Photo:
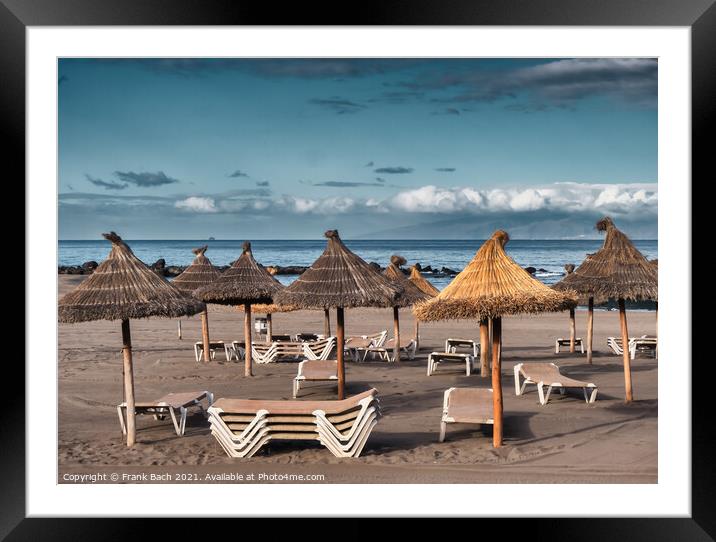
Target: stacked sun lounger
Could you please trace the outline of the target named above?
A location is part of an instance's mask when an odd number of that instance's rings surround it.
[[[243,458],[252,456],[267,443],[273,440],[317,440],[327,448],[337,457],[358,457],[381,414],[375,388],[346,399],[333,401],[267,400],[218,399],[209,409],[209,418],[212,433],[229,456]]]
[[[280,359],[305,359],[304,347],[304,343],[300,342],[287,342],[277,341],[270,343],[252,343],[252,354],[254,361],[261,364],[274,362]]]
[[[336,338],[332,336],[327,338],[311,341],[303,341],[303,355],[309,360],[327,360],[335,347]]]

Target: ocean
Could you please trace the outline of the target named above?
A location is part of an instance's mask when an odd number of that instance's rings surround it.
[[[407,259],[409,266],[418,261],[423,267],[429,265],[438,270],[444,267],[459,271],[470,261],[483,241],[479,240],[343,240],[349,248],[368,262],[376,262],[385,268],[392,254],[399,254]],[[536,278],[549,285],[558,281],[564,274],[563,266],[568,263],[580,264],[588,253],[596,252],[602,246],[602,239],[589,240],[511,240],[506,247],[507,253],[519,264],[524,267],[530,266],[544,270],[535,274]],[[206,254],[215,265],[227,265],[241,254],[242,240],[126,240],[134,252],[142,261],[150,264],[163,257],[168,265],[189,265],[194,257],[190,249],[206,244],[210,247]],[[325,240],[252,240],[252,248],[255,258],[264,265],[295,266],[308,266],[322,253],[326,245]],[[90,260],[101,262],[109,254],[110,244],[103,240],[60,240],[58,265],[79,265]],[[658,257],[658,242],[654,240],[634,240],[635,246],[650,260]],[[425,275],[439,289],[444,288],[450,281],[451,277],[433,277]],[[278,275],[278,279],[286,285],[296,279],[296,275]]]

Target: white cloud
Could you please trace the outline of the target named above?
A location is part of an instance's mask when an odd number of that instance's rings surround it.
[[[183,200],[178,201],[174,204],[176,208],[198,213],[214,213],[218,212],[214,199],[209,197],[190,196]]]

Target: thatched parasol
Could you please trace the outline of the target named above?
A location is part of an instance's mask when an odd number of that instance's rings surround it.
[[[188,267],[172,281],[172,284],[188,295],[192,295],[195,290],[212,282],[220,276],[220,271],[212,265],[210,261],[205,255],[208,245],[203,246],[192,250],[196,257]],[[204,345],[203,351],[204,361],[208,363],[210,360],[210,342],[208,322],[208,313],[206,309],[201,313],[202,325],[202,338]],[[178,338],[182,339],[181,320],[178,320]]]
[[[420,272],[417,265],[413,265],[411,268],[408,280],[431,298],[439,294],[439,290],[431,283],[426,279],[423,276]],[[416,350],[419,350],[420,346],[419,327],[419,320],[415,317],[415,332]]]
[[[326,249],[316,261],[288,287],[276,295],[275,302],[282,305],[296,305],[303,309],[323,309],[336,308],[337,328],[338,396],[344,398],[345,383],[344,350],[344,308],[367,306],[388,308],[394,306],[403,290],[401,286],[394,284],[346,247],[341,240],[337,230],[329,230],[324,233],[328,240]]]
[[[390,264],[386,267],[385,274],[390,280],[404,288],[403,292],[400,296],[397,304],[393,307],[394,329],[394,361],[400,362],[400,339],[399,308],[404,307],[409,307],[433,297],[425,293],[406,277],[400,267],[408,262],[402,256],[396,255],[391,256]],[[417,327],[416,329],[416,338],[417,336]]]
[[[508,314],[554,312],[568,309],[576,304],[576,300],[571,294],[555,291],[533,278],[505,253],[504,246],[509,240],[508,233],[498,229],[477,252],[472,260],[436,298],[416,306],[414,311],[419,320],[428,321],[451,319],[479,319],[484,322],[488,318],[493,319],[492,350],[492,376],[494,420],[493,444],[496,448],[502,445],[502,397],[501,374],[501,317]]]
[[[267,270],[260,266],[253,257],[250,242],[244,241],[242,255],[212,283],[196,290],[194,296],[206,302],[227,305],[244,304],[244,337],[246,346],[245,365],[245,376],[252,376],[251,325],[251,304],[268,304],[272,303],[274,295],[281,291],[282,285],[269,274]]]
[[[588,360],[591,364],[593,321],[593,305],[595,300],[599,303],[614,299],[618,300],[624,353],[625,389],[626,402],[633,400],[629,354],[627,346],[629,342],[625,306],[625,300],[639,301],[644,300],[658,301],[658,276],[657,267],[648,261],[634,246],[627,236],[616,228],[611,218],[606,217],[597,222],[596,229],[607,233],[601,250],[587,256],[582,264],[553,287],[557,290],[571,289],[589,298],[589,311],[587,336]]]
[[[122,320],[124,391],[127,408],[127,446],[133,446],[136,436],[134,386],[131,338],[129,319],[155,316],[176,317],[195,314],[205,309],[205,304],[185,294],[150,269],[134,255],[131,249],[115,232],[102,235],[113,244],[108,258],[97,267],[93,273],[74,290],[61,298],[58,304],[58,317],[60,322],[73,323],[96,320]]]

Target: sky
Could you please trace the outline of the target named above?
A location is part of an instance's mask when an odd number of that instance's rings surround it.
[[[657,231],[657,59],[295,59],[175,58],[153,59],[62,59],[58,60],[59,239],[96,239],[111,229],[130,239],[317,239],[328,229],[338,229],[344,238],[472,239],[488,237],[496,228],[506,229],[514,239],[600,238],[593,225],[600,216],[611,215],[619,227],[634,238],[655,239]]]

